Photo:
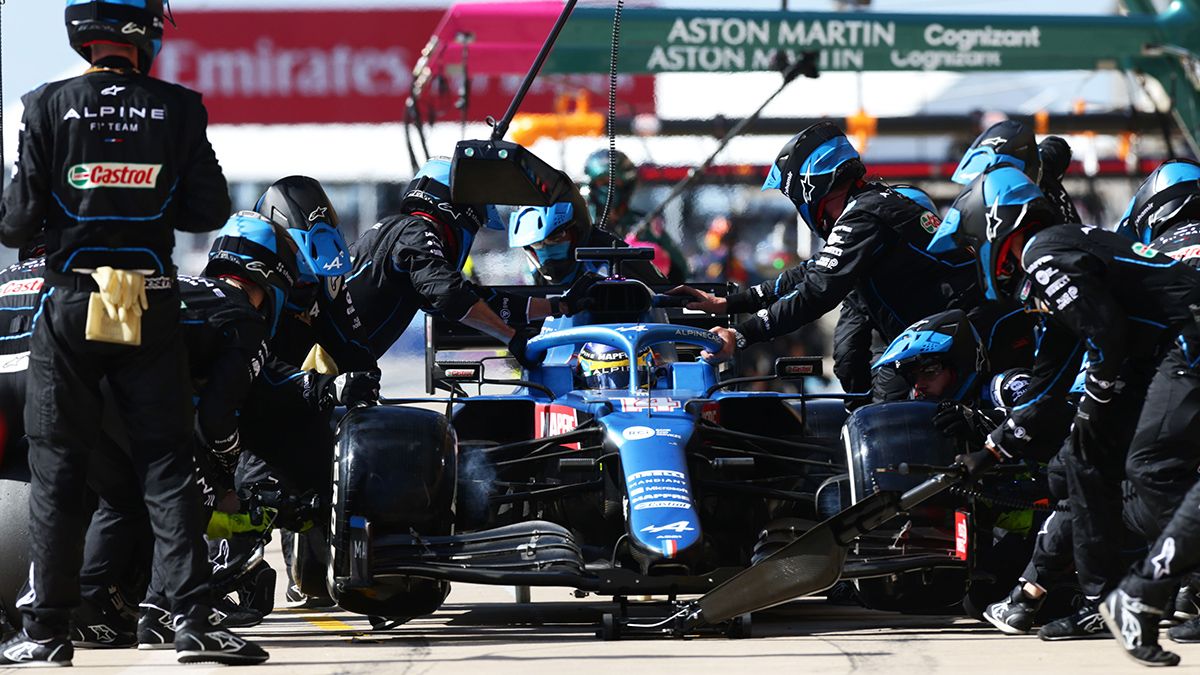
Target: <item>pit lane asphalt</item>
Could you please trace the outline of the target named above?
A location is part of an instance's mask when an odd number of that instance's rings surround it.
[[[607,643],[594,636],[601,614],[615,606],[605,598],[574,599],[566,588],[533,589],[531,604],[515,604],[513,589],[459,584],[439,612],[389,631],[372,632],[365,618],[334,610],[277,610],[259,626],[238,631],[259,641],[272,654],[269,662],[256,670],[300,675],[312,673],[485,673],[489,675],[576,675],[630,673],[736,674],[757,672],[788,673],[988,673],[1132,673],[1145,671],[1125,658],[1111,638],[1050,644],[1031,636],[1008,637],[975,620],[940,616],[909,616],[827,604],[820,598],[807,599],[753,616],[753,638],[631,639]],[[168,672],[229,672],[222,666],[176,665],[173,652],[125,650],[76,650],[74,664],[92,674],[156,674]],[[1172,672],[1200,672],[1200,645],[1168,644],[1183,656],[1183,665]],[[268,558],[277,569],[280,564],[277,548]]]

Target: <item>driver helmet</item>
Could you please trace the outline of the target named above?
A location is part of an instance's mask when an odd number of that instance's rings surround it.
[[[404,214],[419,213],[454,228],[460,238],[458,267],[461,271],[469,254],[473,240],[481,227],[503,231],[505,227],[495,206],[490,204],[461,204],[452,201],[450,188],[452,160],[445,157],[436,157],[428,160],[409,183],[401,199],[400,212]]]
[[[994,301],[1013,295],[1021,270],[1020,256],[1024,245],[1016,245],[1044,228],[1062,221],[1061,213],[1022,171],[1006,163],[988,167],[955,199],[927,248],[932,253],[943,253],[958,247],[968,248],[975,257],[981,285],[987,298]]]
[[[289,176],[274,182],[260,197],[254,210],[285,229],[298,246],[299,283],[314,284],[322,277],[340,277],[350,270],[350,254],[344,238],[338,227],[340,222],[337,213],[320,183],[315,179],[304,176]]]
[[[614,173],[610,185],[609,174],[609,150],[601,149],[590,154],[585,161],[584,172],[586,176],[587,202],[593,213],[593,217],[598,218],[604,210],[609,190],[612,189],[610,212],[619,212],[623,208],[627,208],[638,182],[638,169],[629,157],[620,151],[613,150]]]
[[[962,310],[954,309],[931,316],[912,325],[893,341],[873,365],[873,370],[890,364],[914,386],[913,397],[920,399],[945,400],[961,400],[970,394],[972,387],[984,365],[984,348],[979,335]]]
[[[618,347],[589,341],[583,345],[579,354],[579,371],[588,389],[624,389],[629,386],[631,365],[627,353]],[[645,371],[655,365],[654,353],[647,347],[638,356],[636,367]],[[643,382],[642,387],[653,386],[654,382]],[[657,379],[651,374],[651,380]]]
[[[149,71],[155,58],[161,50],[164,24],[164,0],[67,0],[64,17],[70,46],[91,64],[91,45],[100,42],[114,42],[135,46],[139,55],[138,70],[144,73]]]
[[[266,300],[261,308],[273,335],[288,296],[293,290],[299,276],[295,241],[289,236],[286,229],[275,224],[255,211],[239,211],[233,215],[219,231],[209,253],[209,260],[202,273],[204,276],[216,278],[227,276],[258,285],[265,292]]]
[[[1036,139],[1032,130],[1015,120],[1004,120],[989,127],[976,138],[966,152],[951,177],[952,181],[961,185],[968,185],[992,166],[1003,163],[1013,166],[1025,173],[1034,183],[1039,183],[1041,176],[1041,164]]]
[[[761,189],[764,191],[777,188],[792,201],[802,219],[817,236],[826,239],[832,226],[823,215],[823,201],[835,188],[848,182],[861,180],[866,171],[859,155],[841,130],[831,122],[821,122],[806,128],[787,142],[779,152]]]
[[[508,230],[509,246],[513,248],[523,247],[531,264],[546,281],[553,284],[561,284],[570,282],[580,266],[574,258],[574,249],[587,238],[591,230],[591,224],[586,213],[581,213],[572,203],[560,202],[547,207],[524,206],[519,208],[510,215]]]
[[[1120,220],[1116,231],[1144,244],[1149,244],[1175,224],[1188,220],[1200,220],[1200,164],[1188,159],[1173,159],[1163,163],[1148,176],[1135,193]]]

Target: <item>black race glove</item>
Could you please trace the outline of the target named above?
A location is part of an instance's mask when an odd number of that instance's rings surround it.
[[[991,451],[986,448],[978,451],[956,456],[955,463],[963,468],[968,478],[973,478],[985,472],[998,462],[997,456]]]
[[[552,296],[548,298],[557,311],[559,303],[561,303],[561,311],[568,317],[593,307],[594,301],[589,295],[590,289],[598,282],[605,278],[593,272],[586,272],[577,277],[564,294],[560,296]]]
[[[528,370],[541,363],[542,358],[532,359],[528,356],[527,351],[528,341],[537,334],[534,330],[528,327],[522,327],[516,329],[515,333],[508,343],[508,350],[514,359],[518,361],[522,367]]]
[[[1075,416],[1074,423],[1080,432],[1090,435],[1098,434],[1097,425],[1106,403],[1098,399],[1085,391],[1084,395],[1080,397]]]
[[[334,405],[342,405],[350,407],[357,405],[369,405],[377,403],[380,395],[380,382],[381,372],[377,369],[366,371],[356,371],[344,373],[332,378],[326,387],[325,396],[330,407]]]
[[[969,407],[957,402],[949,401],[942,401],[939,405],[932,419],[933,425],[939,432],[948,437],[955,438],[964,437],[974,429],[974,419],[977,413]]]

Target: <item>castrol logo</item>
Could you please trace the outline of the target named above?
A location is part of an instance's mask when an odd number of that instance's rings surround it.
[[[87,190],[101,188],[118,188],[151,189],[155,187],[162,168],[162,164],[108,163],[90,163],[71,166],[67,171],[67,183],[78,190]]]

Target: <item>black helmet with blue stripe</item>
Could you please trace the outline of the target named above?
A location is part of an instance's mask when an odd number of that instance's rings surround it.
[[[337,213],[319,181],[307,176],[289,176],[275,182],[262,194],[255,207],[256,211],[276,224],[284,227],[298,246],[297,262],[299,271],[299,283],[316,284],[322,277],[339,277],[350,271],[350,254],[344,238],[339,229],[339,219]]]
[[[841,130],[831,122],[821,122],[808,127],[787,142],[777,156],[762,187],[763,191],[777,187],[792,201],[805,223],[821,238],[827,237],[829,227],[822,222],[821,201],[837,187],[848,181],[861,179],[866,171],[859,155]]]
[[[893,190],[894,190],[917,204],[926,210],[936,215],[939,213],[938,209],[932,198],[927,192],[920,188],[912,185],[904,184],[892,185]]]
[[[996,300],[1011,295],[1020,269],[1021,250],[1015,250],[1013,235],[1022,230],[1029,234],[1061,221],[1061,214],[1026,174],[1016,167],[1006,164],[990,166],[971,182],[954,201],[928,247],[931,253],[943,253],[958,247],[967,248],[975,255],[982,289],[989,300]]]
[[[910,326],[890,344],[873,365],[873,370],[889,364],[894,367],[903,375],[911,379],[914,371],[932,362],[952,369],[955,375],[953,392],[948,398],[954,400],[960,400],[970,395],[981,370],[985,370],[985,356],[981,338],[962,310],[954,309],[930,316]]]
[[[1006,163],[1021,170],[1036,184],[1041,180],[1041,163],[1036,139],[1032,130],[1015,120],[1005,120],[991,126],[976,138],[964,155],[951,178],[953,182],[963,185],[968,185],[990,167],[997,164]]]
[[[162,45],[164,13],[164,0],[66,0],[65,19],[70,45],[81,55],[91,63],[91,44],[99,42],[113,42],[132,45],[138,50],[140,57],[138,67],[141,72],[148,72]]]
[[[256,284],[265,292],[268,301],[262,307],[273,335],[285,303],[299,277],[296,252],[297,248],[287,229],[275,224],[255,211],[239,211],[233,215],[219,231],[212,245],[203,275],[213,277],[230,276],[242,281]]]
[[[1148,176],[1133,196],[1117,227],[1117,232],[1144,244],[1149,244],[1175,224],[1188,220],[1200,220],[1200,164],[1188,159],[1173,159],[1163,163]]]

